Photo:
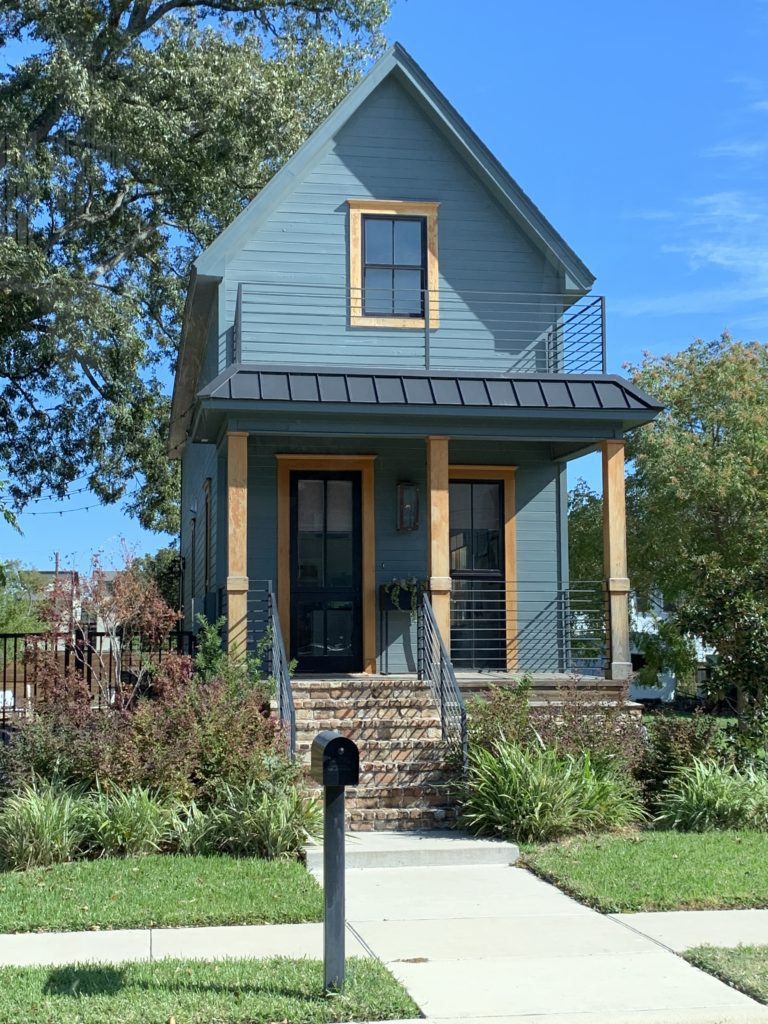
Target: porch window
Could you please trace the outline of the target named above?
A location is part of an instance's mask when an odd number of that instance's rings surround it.
[[[348,201],[349,213],[349,299],[350,327],[438,328],[439,324],[437,244],[437,202],[358,200]]]

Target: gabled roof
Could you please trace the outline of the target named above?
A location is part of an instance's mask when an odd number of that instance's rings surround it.
[[[340,130],[371,94],[389,75],[394,76],[456,148],[483,183],[537,246],[562,268],[576,291],[588,292],[595,278],[585,265],[401,45],[396,42],[382,57],[245,209],[194,262],[199,275],[215,277],[222,275],[227,260],[258,227],[267,216],[291,191]]]

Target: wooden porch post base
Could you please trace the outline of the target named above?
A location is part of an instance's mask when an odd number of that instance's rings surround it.
[[[227,647],[230,652],[237,652],[244,656],[247,650],[247,600],[249,584],[247,570],[247,433],[227,433],[227,491],[228,533],[227,554],[228,564],[227,587]]]
[[[629,634],[629,607],[628,602],[630,583],[627,573],[624,461],[624,440],[602,441],[603,497],[603,522],[605,589],[607,598],[610,659],[608,669],[608,677],[613,680],[628,680],[632,671]]]

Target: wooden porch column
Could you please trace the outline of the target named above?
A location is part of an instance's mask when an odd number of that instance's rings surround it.
[[[227,512],[228,516],[227,531],[227,626],[228,648],[230,652],[237,650],[244,655],[247,645],[247,600],[249,583],[247,573],[247,450],[248,434],[238,432],[229,432],[226,437],[227,449]]]
[[[447,649],[450,654],[450,599],[451,589],[449,535],[449,438],[440,436],[428,436],[426,441],[428,501],[429,516],[428,525],[429,560],[428,564],[429,590],[437,624]]]
[[[627,569],[624,458],[624,439],[602,441],[603,501],[604,582],[608,605],[608,622],[610,646],[610,659],[608,677],[614,680],[627,680],[632,671],[629,638],[629,620],[628,597],[630,584]]]

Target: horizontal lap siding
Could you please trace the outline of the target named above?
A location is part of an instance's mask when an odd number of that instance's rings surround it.
[[[182,459],[182,477],[180,554],[184,562],[183,596],[185,629],[193,629],[195,616],[204,611],[205,553],[205,507],[204,484],[206,479],[210,478],[210,491],[211,583],[212,591],[216,589],[216,581],[221,575],[227,547],[223,547],[224,559],[216,556],[221,547],[222,510],[219,506],[221,485],[216,447],[211,444],[191,444],[186,445]],[[195,588],[192,592],[192,575],[193,559],[191,522],[196,517],[196,537],[194,557]],[[226,517],[226,504],[223,508]]]
[[[439,201],[438,234],[442,324],[430,337],[431,366],[437,369],[544,370],[542,343],[535,340],[552,318],[551,309],[532,306],[527,311],[525,330],[508,327],[509,309],[479,292],[524,292],[534,296],[560,291],[558,274],[473,175],[454,150],[397,83],[387,79],[339,132],[333,144],[227,266],[225,324],[235,322],[238,284],[243,284],[242,352],[244,361],[413,368],[424,365],[425,343],[423,330],[357,329],[347,327],[348,247],[347,198],[367,198]]]

